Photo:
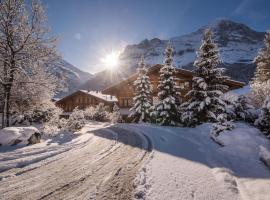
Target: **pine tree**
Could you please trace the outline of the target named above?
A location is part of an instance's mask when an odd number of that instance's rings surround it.
[[[135,96],[133,99],[133,103],[134,101],[133,107],[130,109],[131,113],[129,117],[133,118],[134,123],[135,122],[145,122],[150,121],[150,108],[152,104],[151,93],[152,95],[152,88],[149,76],[147,74],[148,71],[145,66],[144,59],[142,56],[140,63],[139,61],[138,76],[138,77],[135,82],[134,80],[135,92]]]
[[[240,94],[234,103],[234,110],[236,117],[237,120],[242,120],[250,122],[254,121],[254,107],[250,104],[249,104],[247,96],[241,95]]]
[[[228,89],[224,82],[228,77],[223,76],[224,68],[218,68],[218,64],[220,63],[218,50],[216,45],[212,40],[212,34],[211,30],[207,29],[204,34],[201,46],[197,52],[197,58],[194,63],[196,76],[193,79],[192,89],[187,95],[190,99],[185,103],[183,104],[181,109],[183,109],[182,120],[185,125],[189,126],[193,126],[202,122],[211,121],[217,121],[216,116],[224,112],[226,104],[222,99],[221,96]]]
[[[261,112],[258,119],[255,121],[255,125],[259,127],[264,133],[267,137],[270,137],[270,97],[268,97],[265,101],[261,109]]]
[[[264,43],[265,46],[261,49],[254,61],[255,62],[257,67],[256,69],[255,76],[253,80],[253,82],[264,82],[270,80],[270,29],[266,34],[265,36]]]
[[[264,41],[265,46],[261,49],[254,61],[256,64],[256,71],[253,79],[251,83],[251,92],[252,96],[251,96],[255,104],[259,106],[261,106],[265,100],[270,94],[270,30],[266,33]]]
[[[180,95],[179,91],[179,87],[176,84],[175,69],[173,65],[173,49],[169,44],[165,51],[165,58],[163,66],[160,70],[160,73],[159,84],[157,88],[158,90],[158,94],[159,102],[155,107],[155,112],[156,122],[161,125],[171,125],[175,126],[179,120],[179,109],[177,105],[178,96]]]

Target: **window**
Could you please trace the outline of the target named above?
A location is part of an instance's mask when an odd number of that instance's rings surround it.
[[[184,84],[185,89],[186,88],[189,88],[190,84],[187,80]]]

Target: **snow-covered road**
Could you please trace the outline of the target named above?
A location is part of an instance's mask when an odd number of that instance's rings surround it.
[[[84,127],[80,136],[66,135],[59,136],[36,145],[13,149],[0,147],[0,199],[116,199],[177,200],[187,200],[191,199],[204,200],[234,200],[239,199],[250,200],[256,199],[261,200],[270,199],[270,171],[259,159],[259,151],[261,145],[270,151],[269,141],[261,136],[258,130],[245,124],[238,124],[236,129],[225,137],[226,147],[221,147],[212,141],[209,136],[209,124],[202,125],[195,128],[162,127],[153,125],[141,124],[124,124],[112,125],[101,123],[92,123]]]
[[[63,144],[58,144],[52,140],[48,147],[48,143],[44,146],[35,145],[35,148],[29,146],[13,151],[9,151],[0,153],[0,176],[2,179],[0,182],[0,199],[85,199],[132,199],[134,190],[133,181],[141,165],[148,155],[151,147],[148,144],[147,140],[138,134],[115,127],[101,127],[97,130],[93,130],[93,127],[86,126],[83,132],[89,132],[77,138],[73,138],[59,139]]]

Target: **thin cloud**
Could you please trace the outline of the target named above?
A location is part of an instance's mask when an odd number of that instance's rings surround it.
[[[232,13],[233,16],[239,16],[243,17],[243,16],[247,17],[252,20],[262,20],[266,18],[266,16],[262,11],[261,9],[258,9],[258,6],[263,5],[264,0],[255,0],[257,1],[251,0],[242,0],[241,2],[235,9]]]

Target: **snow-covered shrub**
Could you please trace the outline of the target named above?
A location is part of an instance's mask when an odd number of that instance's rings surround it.
[[[222,134],[222,132],[227,130],[231,130],[235,127],[233,123],[231,122],[233,121],[228,121],[227,118],[226,114],[219,114],[217,118],[218,122],[217,122],[212,125],[211,134],[212,137],[216,137],[220,135],[221,132]]]
[[[17,113],[13,113],[13,118],[12,123],[13,125],[20,124],[25,124],[40,123],[49,122],[50,120],[54,120],[54,122],[56,118],[59,118],[59,116],[62,112],[62,110],[60,108],[56,107],[54,103],[49,101],[45,101],[47,102],[42,102],[33,106],[28,110],[21,114]]]
[[[96,111],[95,107],[91,106],[89,107],[87,107],[84,111],[84,116],[86,120],[94,120],[94,116]]]
[[[255,125],[258,126],[259,129],[268,137],[270,137],[270,97],[268,97],[265,101],[261,109],[261,111],[257,120],[255,121]]]
[[[76,107],[70,115],[68,120],[67,123],[67,129],[68,129],[73,132],[80,130],[85,125],[86,121],[84,117],[84,111],[79,109]]]
[[[116,103],[115,102],[113,109],[113,111],[110,115],[110,119],[112,123],[117,123],[122,122],[122,117],[120,112],[120,108],[118,107]]]
[[[94,114],[93,116],[93,120],[103,122],[111,120],[109,118],[109,108],[102,103],[99,103],[95,108]]]
[[[86,120],[91,120],[103,122],[108,121],[110,121],[111,117],[111,113],[109,111],[110,109],[102,103],[100,103],[95,107],[89,106],[91,107],[86,108],[83,113]]]

